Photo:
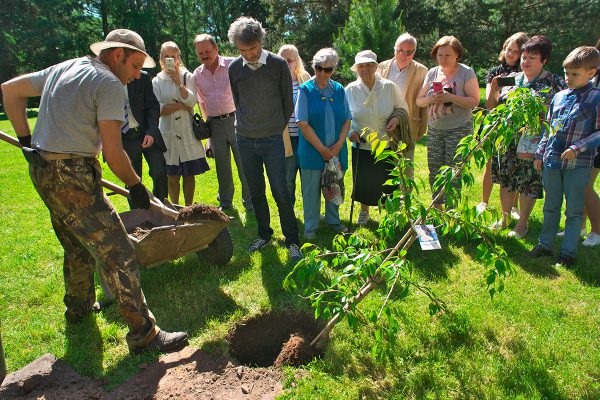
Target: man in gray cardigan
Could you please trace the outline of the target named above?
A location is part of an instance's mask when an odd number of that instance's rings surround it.
[[[229,64],[229,76],[232,94],[236,108],[236,133],[244,170],[251,192],[252,203],[258,224],[258,236],[247,250],[251,253],[260,250],[270,243],[273,233],[270,223],[270,214],[267,200],[263,166],[266,171],[273,196],[278,208],[281,226],[289,252],[290,259],[297,261],[301,258],[298,236],[298,228],[285,177],[285,154],[282,134],[293,111],[293,98],[292,81],[287,62],[282,58],[262,49],[265,33],[261,23],[251,18],[240,17],[230,25],[228,33],[229,41],[236,46],[241,55]]]
[[[390,80],[398,85],[404,95],[408,106],[409,118],[409,131],[415,142],[427,133],[427,108],[421,108],[416,105],[416,98],[422,86],[428,70],[424,65],[414,61],[414,55],[416,50],[417,42],[415,38],[408,33],[404,33],[397,38],[395,45],[395,54],[394,58],[381,62],[378,66],[378,71],[382,77]],[[414,161],[414,147],[406,156]],[[412,177],[413,175],[413,169],[411,168],[406,171]]]

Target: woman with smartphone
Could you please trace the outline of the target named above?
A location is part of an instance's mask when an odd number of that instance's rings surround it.
[[[501,184],[500,199],[502,210],[502,220],[491,227],[499,229],[507,227],[511,220],[511,211],[516,195],[520,193],[520,217],[515,228],[508,233],[508,237],[523,238],[528,232],[528,220],[537,199],[543,198],[543,188],[541,175],[533,166],[533,158],[538,145],[535,141],[531,143],[521,138],[518,145],[515,141],[509,145],[504,153],[493,158],[491,169],[493,183]],[[552,44],[546,36],[536,35],[523,44],[521,51],[520,67],[522,72],[515,74],[515,86],[500,87],[492,82],[490,96],[485,105],[489,108],[494,108],[499,104],[505,102],[509,93],[519,87],[529,88],[543,98],[545,103],[549,105],[555,93],[565,89],[566,85],[562,78],[543,69],[551,53]]]
[[[490,100],[492,92],[492,86],[497,87],[514,86],[515,82],[513,75],[520,71],[520,59],[521,47],[529,38],[525,32],[518,32],[506,39],[498,58],[501,64],[492,68],[488,73],[486,80],[486,107],[489,108],[487,105]],[[486,165],[483,177],[482,188],[482,198],[477,207],[480,212],[487,208],[493,185],[491,178],[491,160]],[[517,206],[518,201],[515,197],[515,201],[510,214],[516,219],[520,218]]]
[[[444,165],[453,166],[455,162],[454,158],[457,145],[462,138],[472,133],[473,129],[472,109],[479,104],[479,88],[476,76],[473,69],[459,62],[464,53],[464,48],[458,39],[453,36],[444,36],[436,43],[431,51],[431,56],[439,64],[428,71],[423,85],[416,100],[417,107],[428,107],[428,155],[429,181],[432,189],[435,206],[439,208],[445,202],[443,197],[437,198],[437,193],[433,192],[433,184],[440,168]]]
[[[174,204],[179,204],[180,184],[182,180],[185,205],[192,205],[195,189],[195,176],[203,173],[210,169],[205,157],[205,152],[201,141],[196,139],[193,134],[192,121],[193,110],[196,103],[195,83],[190,72],[183,65],[180,58],[180,50],[175,42],[166,42],[161,45],[160,56],[161,71],[153,80],[153,89],[161,108],[159,127],[167,149],[165,156],[167,168],[169,198]]]

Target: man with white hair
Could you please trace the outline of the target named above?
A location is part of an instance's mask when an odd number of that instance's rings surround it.
[[[137,33],[124,29],[117,29],[109,33],[104,41],[92,44],[90,48],[97,57],[82,57],[66,61],[43,70],[14,78],[2,84],[2,90],[5,110],[23,147],[25,157],[29,163],[29,174],[36,190],[48,208],[55,233],[64,249],[65,316],[68,323],[75,324],[92,311],[99,311],[99,304],[95,301],[94,270],[98,263],[110,289],[115,295],[121,315],[130,329],[126,338],[130,351],[135,352],[152,349],[168,352],[180,349],[187,343],[187,334],[183,332],[170,333],[159,329],[152,314],[148,308],[140,286],[139,267],[133,246],[117,213],[103,192],[100,183],[102,172],[98,157],[101,150],[109,167],[130,189],[130,198],[134,208],[148,208],[150,204],[148,192],[135,172],[122,145],[122,128],[128,113],[124,85],[140,77],[141,67],[155,67],[155,62],[146,52],[143,40]],[[32,137],[26,116],[27,98],[41,96],[38,117]]]
[[[378,71],[381,76],[395,83],[400,89],[405,98],[408,107],[409,119],[409,130],[411,135],[416,141],[426,134],[427,130],[427,108],[421,108],[416,105],[416,98],[422,86],[428,69],[423,65],[413,60],[417,45],[416,39],[408,33],[404,33],[397,38],[394,48],[395,54],[394,58],[381,62],[378,67]],[[414,148],[406,155],[409,159],[414,160]],[[413,175],[413,168],[406,170],[411,178]]]
[[[283,132],[293,112],[293,99],[292,80],[286,60],[262,48],[265,32],[260,22],[248,17],[240,17],[231,24],[228,33],[229,40],[242,55],[229,64],[229,78],[236,109],[236,134],[246,177],[250,188],[252,201],[258,226],[258,236],[247,250],[251,253],[260,250],[271,242],[273,231],[270,225],[270,214],[265,189],[264,170],[266,170],[272,194],[277,205],[282,230],[291,261],[301,260],[298,235],[298,228],[286,181],[285,154],[283,140]]]

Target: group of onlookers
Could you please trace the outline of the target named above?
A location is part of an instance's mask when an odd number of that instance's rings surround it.
[[[160,71],[152,81],[141,69],[157,65],[146,51],[143,39],[133,31],[119,28],[89,47],[97,57],[80,57],[2,83],[3,104],[24,151],[33,184],[49,210],[53,228],[64,249],[66,321],[73,324],[102,307],[96,300],[93,279],[95,269],[99,267],[106,293],[111,292],[128,327],[127,342],[132,352],[156,349],[167,352],[182,348],[187,342],[187,333],[160,330],[146,303],[139,281],[139,264],[122,222],[101,189],[102,170],[97,158],[101,150],[108,166],[129,188],[131,207],[148,209],[151,199],[140,177],[142,155],[148,162],[156,197],[178,203],[182,184],[185,205],[193,203],[196,176],[210,169],[205,157],[215,156],[221,209],[232,208],[234,189],[230,154],[237,164],[244,208],[257,217],[258,233],[248,252],[258,251],[271,242],[273,233],[266,193],[265,170],[278,211],[281,227],[291,260],[301,259],[298,226],[294,212],[296,177],[300,173],[306,239],[314,238],[321,219],[321,191],[326,194],[324,220],[334,232],[346,232],[338,210],[344,194],[343,176],[348,167],[347,139],[352,142],[353,198],[362,205],[356,222],[362,226],[370,220],[369,209],[393,188],[385,183],[393,176],[387,163],[374,159],[369,138],[386,139],[390,148],[402,142],[401,152],[408,159],[414,159],[414,143],[428,132],[427,146],[430,184],[443,165],[454,165],[457,143],[473,131],[472,110],[479,104],[479,91],[474,71],[460,62],[465,50],[455,36],[442,37],[430,52],[437,65],[429,70],[414,60],[417,41],[409,34],[401,34],[394,45],[395,57],[378,64],[377,55],[368,49],[357,53],[352,69],[358,78],[345,88],[331,78],[340,59],[333,48],[320,49],[311,59],[315,76],[310,78],[294,45],[283,45],[278,56],[263,49],[265,31],[258,21],[243,16],[231,24],[227,37],[240,53],[240,58],[220,57],[215,39],[206,34],[196,36],[194,46],[202,65],[191,74],[181,62],[179,47],[172,41],[161,45]],[[600,44],[575,48],[563,62],[566,81],[544,69],[553,47],[547,37],[517,33],[505,41],[500,57],[501,64],[489,72],[485,106],[492,108],[506,101],[510,92],[519,87],[532,89],[548,106],[547,123],[551,128],[532,136],[521,136],[503,152],[495,155],[484,176],[483,199],[478,210],[486,209],[493,182],[501,185],[502,218],[493,228],[509,227],[513,213],[520,220],[508,235],[519,239],[527,234],[528,220],[537,199],[546,193],[543,228],[537,245],[528,253],[532,257],[550,256],[559,224],[562,201],[566,197],[566,223],[558,262],[568,266],[574,264],[579,236],[585,234],[584,205],[592,227],[583,245],[600,245],[600,200],[593,187],[600,168],[600,76]],[[194,108],[197,102],[211,133],[205,147],[194,134]],[[25,111],[28,97],[41,96],[40,111],[32,137]],[[443,208],[444,196],[433,192],[435,206]]]
[[[219,189],[217,198],[222,209],[232,208],[234,188],[231,164],[231,153],[237,165],[244,207],[255,214],[258,224],[258,235],[249,248],[250,252],[261,249],[271,241],[270,215],[265,193],[264,170],[268,178],[290,254],[294,259],[300,258],[298,232],[294,211],[297,175],[300,175],[303,205],[304,239],[314,239],[321,219],[336,233],[347,232],[339,214],[339,203],[325,198],[325,215],[320,215],[324,167],[334,156],[342,178],[349,164],[346,140],[351,141],[352,199],[361,205],[356,224],[365,225],[370,219],[369,207],[378,205],[382,197],[395,189],[386,182],[393,178],[390,164],[376,159],[371,150],[372,132],[391,146],[400,141],[407,145],[401,152],[408,159],[414,159],[415,143],[427,133],[429,180],[432,187],[441,166],[454,166],[457,144],[473,131],[473,109],[479,105],[480,97],[478,81],[473,69],[461,63],[465,50],[456,36],[443,36],[429,53],[437,65],[429,69],[414,60],[417,42],[408,32],[400,35],[394,45],[394,58],[378,63],[377,55],[370,50],[359,51],[351,68],[357,79],[344,87],[331,78],[338,66],[339,56],[333,48],[320,49],[312,58],[313,77],[306,71],[296,46],[284,44],[276,55],[262,49],[265,33],[260,22],[242,16],[231,25],[228,37],[242,57],[221,57],[215,38],[207,34],[198,35],[193,44],[202,63],[192,74],[182,65],[178,46],[173,41],[162,44],[160,58],[161,71],[152,82],[161,108],[160,128],[165,142],[169,197],[177,204],[182,178],[185,203],[192,204],[194,193],[194,176],[209,170],[204,156],[215,157]],[[537,199],[543,198],[544,189],[541,168],[533,165],[539,145],[548,145],[548,138],[540,142],[540,136],[529,140],[521,138],[491,160],[484,171],[482,201],[477,207],[482,212],[487,206],[494,182],[500,185],[501,219],[492,225],[493,230],[509,227],[513,218],[519,220],[507,235],[519,239],[527,234],[529,217]],[[499,57],[500,65],[491,69],[487,77],[486,108],[491,109],[506,101],[508,94],[518,87],[528,87],[541,96],[550,108],[554,95],[568,87],[562,78],[544,69],[553,47],[547,37],[539,35],[531,37],[520,31],[506,40]],[[593,188],[596,171],[587,185],[588,213],[592,222],[592,231],[584,244],[593,246],[600,243],[600,234]],[[192,133],[192,116],[197,102],[212,135],[204,148]],[[433,192],[434,207],[442,208],[446,197]],[[567,213],[566,235],[571,235],[572,206]],[[578,145],[578,159],[595,151]],[[345,192],[343,178],[338,180],[342,198]],[[578,136],[596,137],[596,131]],[[410,165],[406,174],[412,178],[413,170]],[[589,117],[584,110],[579,118]]]

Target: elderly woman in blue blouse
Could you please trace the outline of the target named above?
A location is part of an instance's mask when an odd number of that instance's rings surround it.
[[[321,175],[327,161],[335,155],[339,159],[342,171],[346,171],[348,164],[347,148],[345,142],[351,124],[351,114],[343,86],[330,79],[340,58],[334,49],[326,48],[318,51],[313,57],[312,64],[315,76],[300,86],[298,96],[295,113],[301,133],[298,148],[298,159],[301,171],[301,177],[305,232],[304,239],[313,239],[320,220]],[[327,201],[325,205],[325,218],[331,229],[338,233],[346,232],[347,228],[341,223],[339,213],[339,206]]]

